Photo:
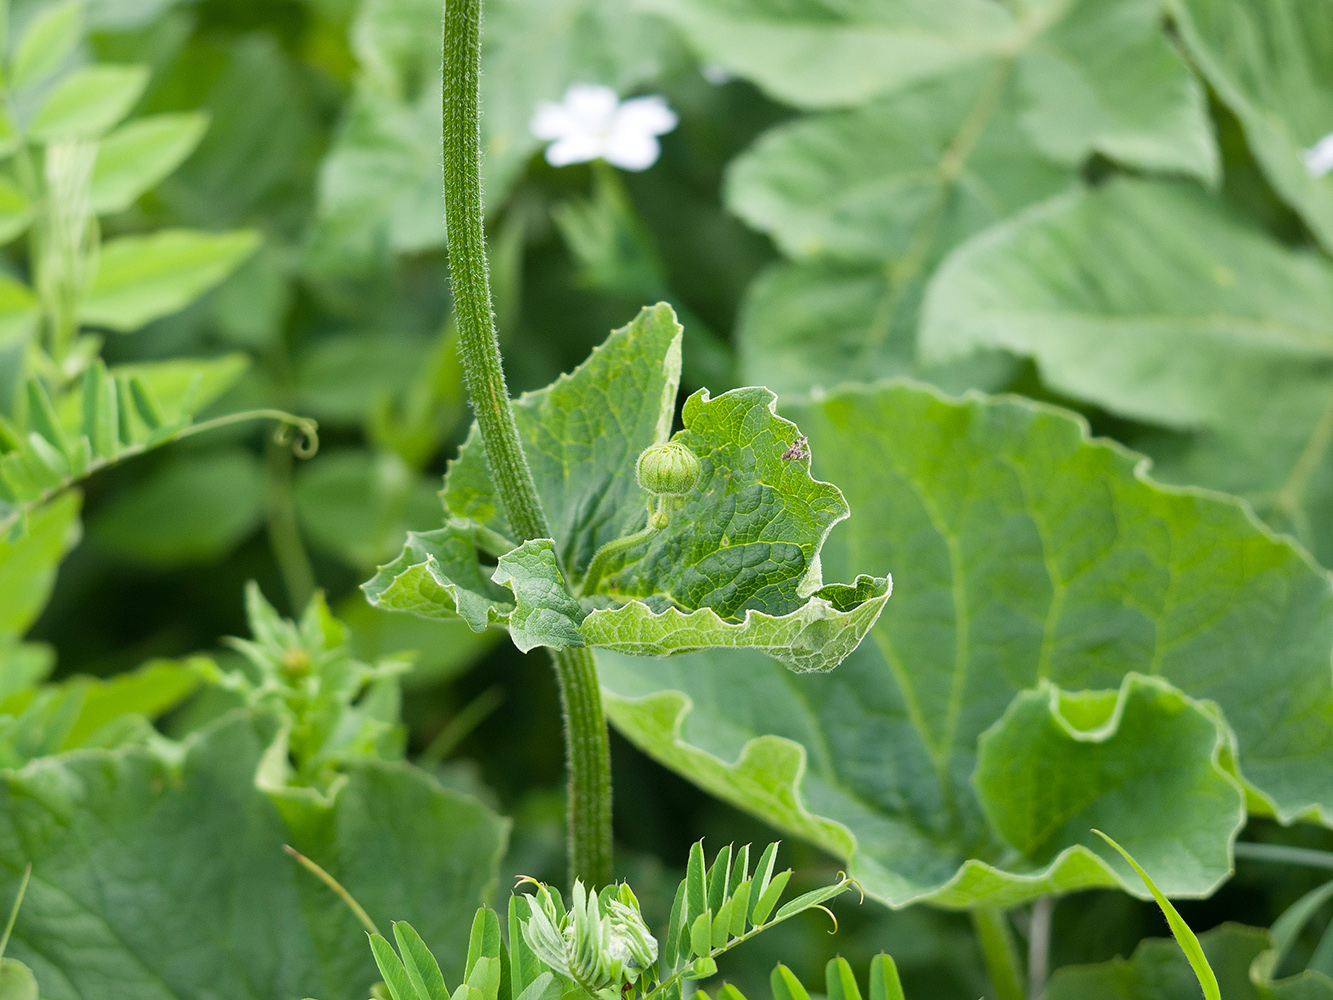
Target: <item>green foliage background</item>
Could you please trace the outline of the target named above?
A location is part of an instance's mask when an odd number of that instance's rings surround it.
[[[909,997],[995,996],[963,909],[1009,906],[1022,943],[1035,899],[1056,893],[1048,997],[1176,998],[1196,988],[1136,875],[1089,833],[1101,827],[1133,853],[1201,934],[1227,996],[1333,996],[1333,938],[1319,868],[1261,861],[1232,848],[1239,839],[1333,851],[1333,317],[1333,176],[1315,177],[1302,155],[1333,129],[1333,7],[1301,0],[641,0],[488,0],[483,53],[484,168],[495,313],[513,393],[543,389],[634,320],[579,381],[528,397],[520,416],[576,452],[589,428],[555,427],[575,406],[621,428],[585,466],[565,458],[537,471],[567,567],[583,573],[596,548],[642,515],[632,460],[658,430],[663,389],[679,379],[675,427],[730,389],[766,385],[809,441],[813,477],[839,486],[852,515],[832,529],[820,560],[827,582],[894,575],[894,592],[863,645],[827,676],[797,676],[752,649],[664,659],[598,652],[613,736],[618,865],[660,923],[692,842],[766,842],[776,826],[802,889],[846,866],[869,899],[839,902],[836,938],[807,914],[724,959],[722,972],[751,996],[766,995],[776,960],[813,984],[836,952],[861,971],[881,949],[895,956]],[[286,841],[335,872],[378,921],[410,918],[456,981],[472,910],[523,874],[563,881],[560,716],[546,658],[451,616],[457,595],[422,618],[369,606],[359,586],[411,544],[442,544],[440,478],[457,455],[445,501],[503,536],[469,430],[443,249],[437,0],[11,0],[0,143],[0,475],[16,470],[1,505],[0,716],[0,904],[32,860],[35,877],[8,954],[30,964],[50,1000],[237,995],[362,999],[377,974],[353,917],[279,851]],[[665,97],[681,118],[651,170],[548,166],[528,126],[536,105],[586,81]],[[80,287],[36,180],[76,141],[101,143],[87,192],[96,274]],[[259,407],[317,419],[319,453],[303,459],[266,424],[239,423],[182,439],[191,423]],[[668,559],[622,573],[606,593],[652,596],[675,585]],[[638,397],[598,398],[620,365],[647,386]],[[698,507],[675,530],[723,536],[721,515]],[[772,416],[756,468],[789,426]],[[799,538],[805,568],[830,527]],[[1273,923],[1304,895],[1304,919]]]

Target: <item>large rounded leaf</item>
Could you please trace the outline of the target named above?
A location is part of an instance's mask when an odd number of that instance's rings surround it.
[[[1140,458],[1112,444],[1089,441],[1084,425],[1071,414],[1018,400],[971,397],[954,402],[913,384],[848,391],[790,410],[809,435],[816,473],[840,483],[855,514],[833,532],[822,553],[826,571],[846,575],[876,564],[895,567],[895,595],[865,643],[829,676],[795,678],[757,658],[726,655],[665,663],[600,654],[610,717],[633,741],[715,793],[847,859],[869,893],[893,906],[923,899],[946,905],[1005,904],[1086,885],[1115,884],[1143,892],[1088,832],[1093,825],[1135,839],[1134,853],[1166,890],[1180,894],[1205,893],[1229,872],[1229,844],[1242,818],[1241,793],[1228,773],[1234,756],[1253,806],[1281,815],[1333,817],[1333,593],[1328,578],[1296,547],[1269,534],[1242,505],[1218,495],[1161,488],[1144,477]],[[1052,759],[1071,768],[1054,781]]]

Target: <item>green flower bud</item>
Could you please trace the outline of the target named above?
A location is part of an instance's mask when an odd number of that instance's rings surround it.
[[[646,491],[657,496],[682,496],[689,493],[698,482],[701,470],[701,462],[688,447],[678,442],[651,445],[639,457],[636,471],[639,484]]]
[[[548,888],[535,880],[525,879],[536,886],[528,919],[520,925],[523,936],[536,957],[552,970],[579,983],[594,992],[609,991],[617,995],[625,985],[634,983],[657,960],[658,944],[644,922],[632,891],[624,884],[604,894],[587,891],[579,880],[575,880],[570,908],[561,916]]]

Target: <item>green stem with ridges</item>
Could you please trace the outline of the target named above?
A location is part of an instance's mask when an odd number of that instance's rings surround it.
[[[484,238],[480,166],[479,96],[480,54],[480,0],[447,0],[444,19],[443,114],[444,197],[451,279],[465,382],[479,427],[489,470],[508,519],[520,541],[552,537],[521,443],[508,394],[493,317]],[[611,866],[611,789],[609,744],[594,661],[588,649],[572,649],[553,654],[564,714],[569,781],[569,875],[595,887],[609,883]]]

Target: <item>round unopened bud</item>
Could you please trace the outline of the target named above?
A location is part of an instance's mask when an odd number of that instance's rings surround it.
[[[701,470],[701,462],[688,447],[678,442],[669,442],[651,446],[643,451],[638,460],[636,472],[639,484],[646,491],[657,496],[682,496],[690,492],[698,481]]]

